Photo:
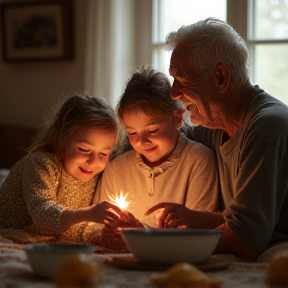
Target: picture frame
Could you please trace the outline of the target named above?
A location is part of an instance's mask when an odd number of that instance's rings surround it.
[[[2,53],[4,61],[27,61],[60,60],[68,60],[73,59],[73,4],[72,0],[56,0],[52,1],[45,1],[13,3],[4,3],[1,5],[2,43]]]

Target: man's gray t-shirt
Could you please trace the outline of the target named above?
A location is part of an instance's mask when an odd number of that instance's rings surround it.
[[[230,229],[246,243],[259,251],[264,250],[269,244],[288,239],[288,161],[287,157],[288,149],[288,110],[286,105],[266,93],[255,85],[255,93],[248,107],[243,125],[238,130],[228,141],[224,142],[225,132],[221,130],[215,130],[204,128],[200,126],[193,128],[193,138],[209,147],[215,152],[219,169],[220,182],[224,207],[224,217]]]

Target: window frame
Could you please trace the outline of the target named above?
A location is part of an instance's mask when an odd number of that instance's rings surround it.
[[[249,50],[251,59],[250,58],[250,62],[251,80],[255,79],[254,64],[254,50],[257,45],[276,44],[288,44],[288,39],[256,39],[252,37],[252,26],[253,22],[252,15],[252,11],[254,0],[227,0],[227,22],[231,24],[234,28],[241,36],[245,41]],[[156,41],[154,36],[153,36],[152,43],[152,55],[156,55],[158,53],[156,51],[165,47],[165,43],[161,43]],[[153,0],[153,13],[160,13],[159,10],[161,9],[162,1],[166,0]],[[160,27],[155,27],[155,23],[152,24],[153,30],[152,36],[156,34]],[[159,59],[157,59],[158,63],[156,62],[153,61],[153,63],[157,63],[155,66],[159,65]],[[152,16],[153,20],[155,15]]]

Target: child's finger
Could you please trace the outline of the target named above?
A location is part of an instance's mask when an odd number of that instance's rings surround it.
[[[163,203],[159,203],[153,206],[147,210],[144,214],[144,216],[147,216],[160,209],[167,208],[172,206],[172,208],[175,204],[176,203],[172,203],[162,202]]]

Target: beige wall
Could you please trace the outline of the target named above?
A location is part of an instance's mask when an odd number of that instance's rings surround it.
[[[152,35],[152,0],[143,0],[139,1],[129,0],[74,0],[74,35],[75,55],[74,60],[65,61],[33,62],[25,62],[17,63],[0,61],[0,124],[17,125],[36,128],[42,124],[44,115],[57,101],[62,94],[69,91],[85,92],[105,97],[114,107],[132,70],[144,64],[151,65],[152,49],[151,43]],[[26,0],[0,0],[0,3],[15,1],[28,1]]]
[[[25,62],[19,63],[7,62],[3,62],[1,54],[0,67],[0,124],[11,124],[37,128],[42,123],[44,113],[53,105],[61,94],[66,91],[84,91],[85,67],[84,68],[85,59],[86,44],[87,8],[87,1],[79,0],[75,0],[74,14],[75,50],[75,55],[74,60],[65,61],[33,62]],[[2,47],[2,39],[1,40],[1,47]],[[2,55],[2,48],[0,49]]]

